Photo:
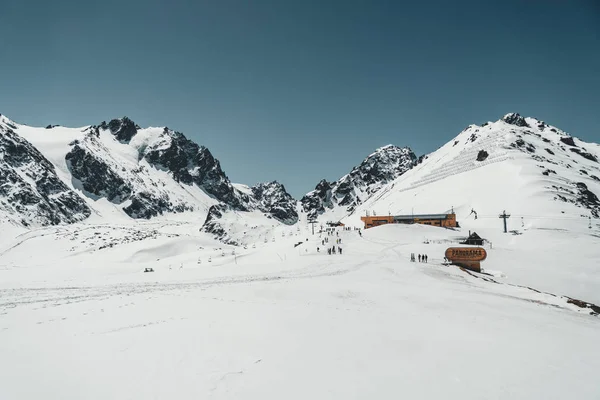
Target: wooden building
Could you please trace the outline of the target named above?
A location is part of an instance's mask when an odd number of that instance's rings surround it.
[[[476,232],[472,232],[474,233],[470,233],[469,237],[464,241],[459,243],[462,243],[460,244],[475,245],[482,246],[484,242],[484,239],[479,236]]]
[[[377,226],[394,223],[407,224],[416,224],[414,223],[442,227],[458,227],[459,225],[456,220],[456,216],[453,212],[449,214],[433,214],[411,215],[385,216],[366,216],[360,217],[364,224],[364,228],[366,229]]]

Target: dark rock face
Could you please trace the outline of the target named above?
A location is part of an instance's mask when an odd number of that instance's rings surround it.
[[[185,205],[173,205],[169,198],[166,194],[160,195],[153,194],[146,192],[141,192],[134,194],[131,198],[131,204],[123,209],[130,217],[137,219],[149,219],[167,212],[178,212],[191,211],[194,209]]]
[[[249,197],[235,190],[228,178],[221,168],[219,161],[215,159],[206,147],[198,145],[185,137],[182,133],[169,131],[171,135],[171,145],[165,149],[147,149],[144,157],[150,164],[163,167],[169,170],[176,181],[186,184],[195,183],[207,193],[215,198],[240,211],[248,211]]]
[[[364,160],[361,164],[353,168],[351,172],[335,182],[329,183],[323,179],[314,190],[306,195],[301,199],[302,207],[308,214],[310,219],[322,213],[328,208],[332,208],[336,205],[346,207],[346,212],[351,212],[360,204],[388,183],[394,180],[417,164],[417,158],[410,148],[402,148],[391,145],[378,149]]]
[[[571,137],[561,137],[559,140],[563,143],[568,145],[571,146],[576,147],[576,145],[573,138]]]
[[[101,126],[104,129],[108,128],[111,132],[120,142],[124,143],[128,143],[131,139],[137,132],[140,127],[127,117],[124,117],[120,119],[115,119],[111,120],[108,124],[102,123]]]
[[[84,200],[62,182],[56,174],[54,166],[32,145],[13,131],[0,126],[0,181],[0,208],[12,213],[20,214],[21,221],[25,226],[35,222],[44,225],[54,225],[62,223],[71,223],[83,220],[91,215],[91,211]]]
[[[528,142],[526,142],[521,138],[520,138],[510,145],[511,147],[520,149],[522,151],[526,151],[530,153],[535,153],[536,149],[534,145]]]
[[[509,124],[521,127],[530,127],[527,123],[524,118],[517,113],[509,113],[502,118],[503,121]]]
[[[324,179],[317,184],[314,190],[303,197],[300,201],[305,212],[307,212],[309,220],[316,218],[317,215],[325,212],[325,208],[332,208],[331,195],[332,185]]]
[[[95,129],[90,129],[83,141],[76,140],[71,143],[72,149],[65,157],[67,165],[76,184],[80,183],[86,194],[91,197],[103,197],[116,204],[119,204],[130,199],[132,203],[122,209],[129,216],[136,219],[140,218],[147,219],[169,212],[180,212],[193,210],[193,206],[180,200],[172,201],[169,192],[159,190],[157,185],[147,173],[144,166],[139,166],[132,170],[120,169],[108,155],[103,153],[107,150],[97,138]]]
[[[578,192],[577,199],[577,203],[590,210],[592,214],[595,218],[600,218],[600,201],[595,193],[591,192],[588,188],[586,184],[582,182],[577,182],[576,185]]]
[[[410,169],[416,164],[417,158],[409,147],[401,148],[394,146],[388,146],[370,156],[366,159],[357,167],[353,168],[349,175],[351,177],[360,178],[361,181],[368,185],[391,181]]]
[[[324,180],[320,182],[313,191],[307,194],[300,200],[302,207],[308,214],[309,218],[313,218],[322,213],[328,208],[332,208],[336,205],[346,207],[346,211],[351,212],[360,204],[380,189],[387,183],[394,180],[417,164],[417,156],[407,147],[403,148],[389,145],[378,149],[360,164],[352,169],[352,171],[335,182],[330,183]]]
[[[132,191],[131,187],[109,166],[101,159],[97,158],[91,153],[81,147],[76,143],[65,157],[72,176],[80,181],[84,190],[91,194],[101,197],[105,197],[110,201],[114,203],[120,203],[125,200],[131,195]]]
[[[598,162],[598,161],[597,157],[590,153],[584,151],[577,148],[571,148],[570,151],[571,151],[578,154],[582,157],[591,161]]]
[[[476,160],[482,162],[480,161],[484,161],[489,156],[488,152],[484,150],[480,150],[478,153]]]
[[[219,220],[223,217],[223,213],[227,211],[227,207],[224,205],[212,205],[209,210],[207,217],[201,229],[202,232],[206,232],[212,234],[219,240],[227,244],[236,245],[239,244],[231,239],[229,237],[226,230],[221,224]]]
[[[274,181],[267,183],[261,183],[256,185],[251,188],[253,197],[257,201],[257,205],[260,210],[271,215],[278,220],[289,225],[295,224],[298,220],[298,215],[296,209],[296,202],[290,194],[286,191],[284,186],[276,181]]]

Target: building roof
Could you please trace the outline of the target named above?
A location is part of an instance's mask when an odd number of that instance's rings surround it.
[[[447,214],[423,214],[419,215],[415,214],[416,215],[405,215],[393,216],[394,220],[404,220],[423,219],[447,219]]]

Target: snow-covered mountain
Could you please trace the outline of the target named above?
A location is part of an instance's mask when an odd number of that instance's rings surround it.
[[[0,166],[4,184],[0,189],[0,210],[5,218],[19,224],[47,225],[80,221],[92,216],[104,219],[110,216],[120,218],[146,219],[170,213],[194,212],[198,221],[205,220],[211,205],[242,212],[259,210],[285,223],[294,223],[297,219],[294,208],[288,204],[291,198],[282,186],[271,183],[260,186],[247,193],[234,187],[216,159],[207,148],[196,144],[181,133],[167,128],[142,128],[126,117],[81,128],[67,128],[50,125],[43,129],[17,124],[2,115],[0,122],[0,151],[4,154]]]
[[[126,117],[81,128],[67,128],[50,125],[45,128],[35,128],[14,123],[4,116],[0,117],[0,149],[3,153],[0,168],[5,183],[0,190],[0,213],[3,218],[17,224],[40,225],[68,223],[90,219],[94,221],[145,219],[176,213],[189,212],[202,228],[229,242],[241,242],[232,232],[240,231],[239,226],[281,223],[288,225],[318,217],[322,220],[341,220],[360,225],[359,217],[367,212],[387,214],[444,212],[453,208],[460,214],[474,210],[482,217],[486,211],[491,215],[505,209],[522,216],[548,213],[554,215],[598,218],[599,214],[600,152],[597,144],[583,142],[542,121],[512,113],[495,122],[469,126],[455,138],[433,153],[417,158],[411,150],[390,145],[378,149],[336,182],[322,181],[297,203],[277,181],[253,186],[231,183],[221,166],[208,149],[189,140],[182,134],[165,127],[143,129]]]
[[[252,196],[256,201],[256,207],[263,212],[271,215],[278,220],[289,225],[295,224],[298,220],[298,214],[296,204],[296,200],[288,193],[283,185],[275,180],[271,182],[261,183],[255,185],[250,188]]]
[[[82,220],[90,216],[91,210],[82,198],[59,178],[55,166],[33,146],[14,131],[18,127],[0,114],[0,210],[7,215],[14,217],[13,221],[26,226],[33,223],[48,224],[70,223]]]
[[[409,147],[400,148],[391,144],[380,148],[370,155],[359,165],[353,168],[350,172],[334,182],[322,180],[318,183],[314,190],[305,195],[301,200],[303,210],[307,213],[309,218],[313,218],[329,209],[333,209],[339,207],[350,213],[360,204],[368,199],[384,185],[394,180],[416,165],[418,159]]]
[[[472,209],[480,215],[492,215],[497,219],[497,213],[505,209],[517,215],[552,215],[566,217],[584,218],[586,226],[589,218],[600,218],[600,203],[597,196],[600,192],[600,145],[584,142],[555,127],[535,118],[526,118],[511,112],[496,122],[488,122],[481,125],[470,125],[452,140],[436,151],[424,157],[423,161],[406,173],[384,185],[380,190],[356,208],[350,218],[355,221],[367,212],[373,211],[383,214],[401,214],[443,212],[453,208],[461,215],[470,215]]]
[[[487,269],[501,271],[513,281],[521,284],[538,285],[538,289],[566,293],[576,293],[583,298],[598,300],[597,289],[600,285],[600,253],[598,249],[600,234],[600,145],[582,141],[553,126],[535,118],[526,118],[512,112],[497,121],[468,127],[439,149],[425,156],[422,162],[394,180],[386,184],[349,214],[344,207],[332,207],[317,218],[321,223],[340,220],[350,226],[363,227],[360,217],[366,215],[389,215],[446,213],[453,210],[462,229],[446,233],[449,243],[459,243],[470,231],[474,231],[500,249],[485,262]],[[507,219],[508,234],[503,233],[503,220],[498,217],[505,211],[511,216]],[[426,243],[429,239],[424,236],[419,240]],[[516,248],[528,250],[520,252]]]

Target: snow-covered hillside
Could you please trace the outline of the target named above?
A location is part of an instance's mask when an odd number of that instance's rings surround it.
[[[383,214],[418,214],[449,211],[453,206],[458,213],[477,211],[480,217],[486,213],[495,215],[505,209],[519,215],[529,215],[562,214],[579,217],[587,224],[587,217],[600,218],[600,203],[597,196],[600,192],[600,145],[581,141],[554,127],[534,118],[525,118],[512,112],[495,122],[469,126],[455,138],[433,153],[421,157],[414,167],[396,178],[379,185],[378,190],[365,198],[353,209],[338,206],[324,207],[321,220],[335,220],[346,217],[347,222],[360,223],[359,217],[368,211]],[[320,188],[325,192],[323,181],[316,191]]]
[[[328,211],[319,218],[321,222],[340,219],[351,226],[363,226],[360,217],[366,214],[385,215],[446,213],[454,210],[462,229],[455,236],[467,236],[473,230],[506,253],[506,257],[490,258],[483,265],[503,272],[507,281],[530,285],[540,284],[542,289],[583,297],[599,302],[600,274],[600,200],[600,145],[583,142],[554,127],[534,118],[524,118],[517,114],[508,114],[500,120],[480,125],[470,125],[454,139],[424,158],[423,162],[389,183],[356,208],[350,216],[341,206]],[[531,249],[528,255],[517,258],[510,255],[513,247],[526,244]],[[498,217],[504,210],[512,216],[507,220],[510,233],[503,234],[503,220]]]
[[[293,227],[280,225],[264,231],[247,229],[245,247],[222,245],[184,221],[163,223],[142,221],[135,225],[73,225],[41,228],[22,233],[0,247],[0,398],[19,400],[45,398],[75,399],[146,398],[286,399],[333,398],[505,399],[559,398],[598,399],[599,390],[596,379],[600,356],[597,344],[600,321],[594,310],[566,297],[502,283],[498,277],[472,274],[440,264],[449,231],[427,226],[385,226],[363,232],[339,230],[331,236],[315,234],[304,224]],[[500,245],[488,250],[490,260],[503,257],[507,262],[532,255],[528,245],[520,242],[508,252]],[[321,243],[328,237],[330,245],[340,238],[343,254],[327,255]],[[429,264],[409,262],[412,252],[430,254]],[[587,254],[578,254],[576,261],[587,262]]]
[[[289,224],[296,222],[295,203],[289,206],[291,197],[281,185],[264,184],[264,190],[253,189],[249,194],[236,189],[208,149],[189,140],[181,133],[165,128],[141,128],[127,117],[80,128],[67,128],[56,126],[37,128],[15,123],[1,115],[0,126],[0,150],[4,155],[0,169],[4,181],[11,183],[3,185],[0,194],[0,211],[3,219],[14,223],[38,226],[80,221],[92,216],[92,221],[112,222],[116,220],[147,219],[166,214],[188,212],[195,220],[204,221],[211,206],[218,206],[240,212],[251,212],[257,209],[281,222]]]

